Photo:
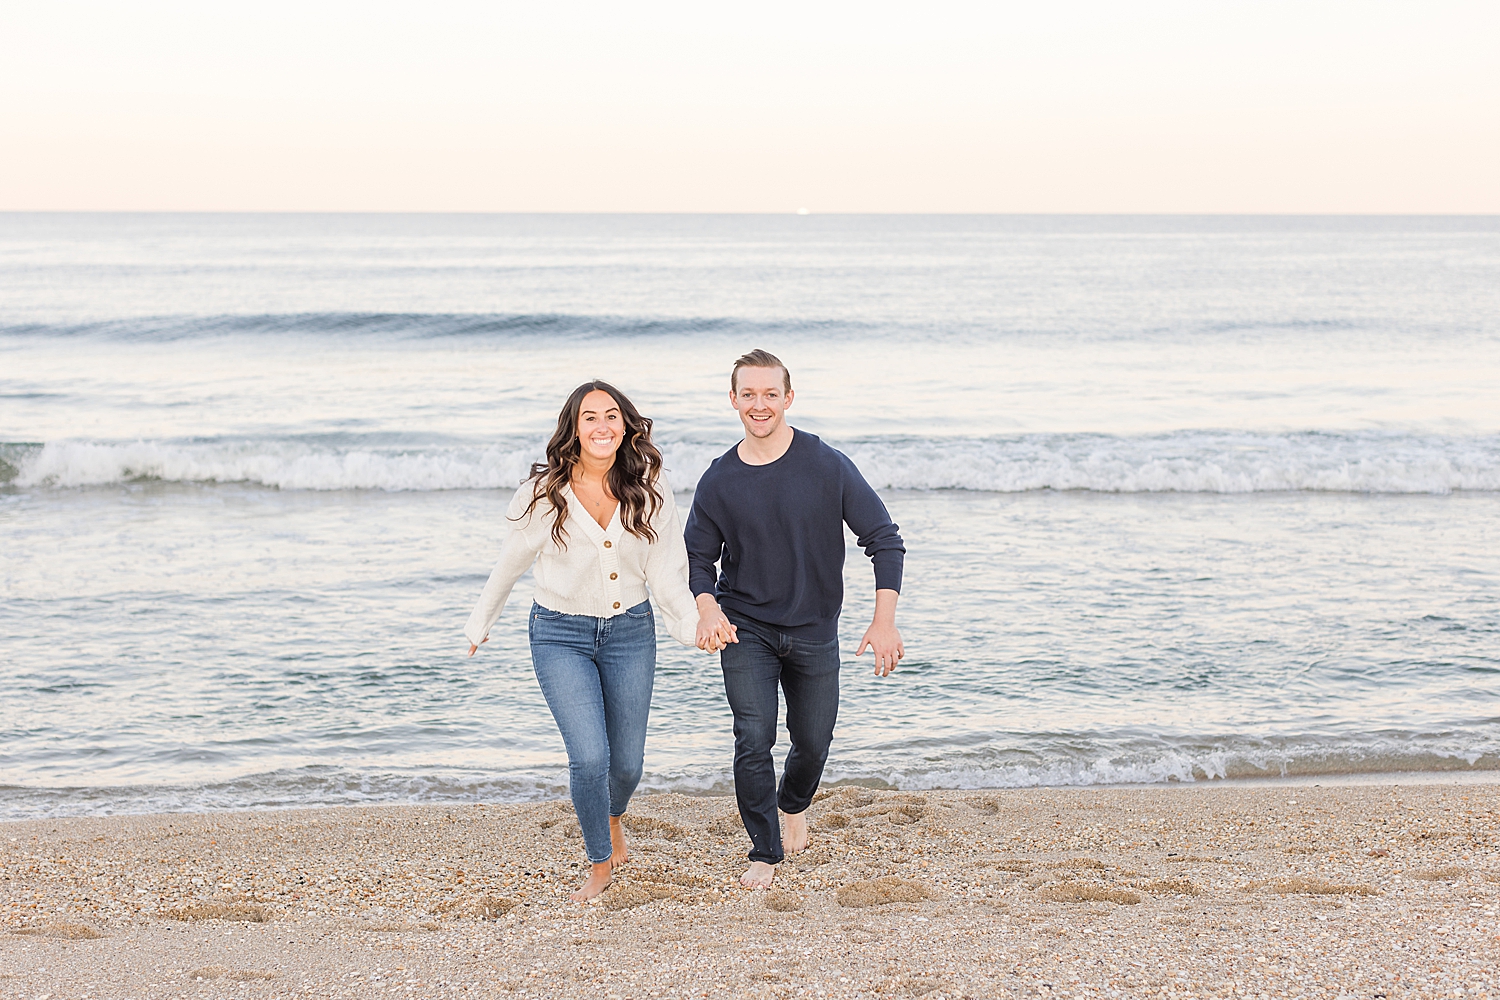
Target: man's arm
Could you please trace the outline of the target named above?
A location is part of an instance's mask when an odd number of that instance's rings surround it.
[[[887,589],[900,593],[904,564],[905,546],[898,529],[878,495],[846,456],[841,456],[844,463],[842,497],[844,521],[854,532],[860,545],[873,563],[876,590]]]
[[[903,574],[905,549],[903,540],[883,503],[858,470],[846,457],[843,494],[844,520],[855,533],[861,546],[873,563],[876,591],[875,612],[856,652],[857,657],[868,647],[875,653],[875,675],[886,677],[904,656],[904,646],[895,622],[895,614]]]
[[[727,620],[713,595],[716,578],[715,565],[722,556],[724,541],[722,533],[712,519],[705,515],[699,503],[700,492],[695,497],[684,532],[684,541],[687,549],[689,568],[689,586],[694,595],[699,615],[695,638],[697,647],[711,652],[720,650],[730,642],[738,642],[735,626]]]

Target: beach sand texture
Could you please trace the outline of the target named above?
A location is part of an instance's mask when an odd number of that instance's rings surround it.
[[[475,806],[403,806],[21,821],[0,825],[0,996],[176,996],[855,997],[1221,996],[1500,997],[1500,785],[1438,784],[1325,787],[1255,785],[908,793],[838,787],[814,804],[812,848],[782,866],[771,893],[737,889],[746,843],[731,798],[643,795],[631,808],[632,859],[609,891],[586,907],[565,898],[585,874],[580,839],[567,803]]]

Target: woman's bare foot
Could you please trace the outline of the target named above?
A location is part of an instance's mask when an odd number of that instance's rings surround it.
[[[612,816],[609,821],[612,846],[612,854],[609,863],[614,867],[618,867],[628,862],[628,849],[621,818]]]
[[[751,889],[767,889],[771,887],[775,872],[775,867],[767,863],[759,861],[753,861],[740,881],[742,886]]]
[[[599,895],[611,884],[613,867],[610,861],[596,863],[591,866],[591,872],[588,878],[578,891],[571,894],[569,898],[574,902],[585,902]]]
[[[795,855],[805,850],[809,842],[809,832],[807,818],[805,812],[794,814],[782,813],[782,836],[784,852],[788,855]]]

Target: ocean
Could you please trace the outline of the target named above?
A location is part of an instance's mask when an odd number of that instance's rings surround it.
[[[782,356],[795,379],[791,422],[846,451],[884,497],[909,546],[899,619],[909,656],[886,680],[851,654],[873,606],[871,569],[849,539],[844,694],[827,780],[907,789],[1185,782],[1500,770],[1500,218],[9,214],[0,227],[0,818],[353,803],[510,801],[566,795],[565,755],[531,672],[525,628],[528,576],[481,654],[469,660],[461,629],[495,558],[507,503],[574,384],[598,376],[619,385],[652,418],[682,505],[707,464],[740,437],[726,392],[733,358],[757,346]],[[728,792],[733,737],[715,659],[662,636],[643,789]]]

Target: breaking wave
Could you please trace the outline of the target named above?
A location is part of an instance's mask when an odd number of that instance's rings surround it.
[[[1500,435],[1459,437],[1376,433],[1314,433],[1282,434],[1188,431],[1152,436],[1033,435],[999,438],[890,438],[837,442],[876,488],[1005,492],[1064,490],[1125,493],[1246,493],[1295,491],[1405,494],[1500,491]],[[419,491],[514,488],[543,451],[541,437],[482,444],[398,444],[375,435],[332,442],[299,438],[121,442],[73,441],[0,445],[0,483],[26,488],[66,488],[151,480],[190,483],[247,483],[281,489]],[[691,490],[706,467],[733,442],[663,441],[662,445],[674,487]]]

